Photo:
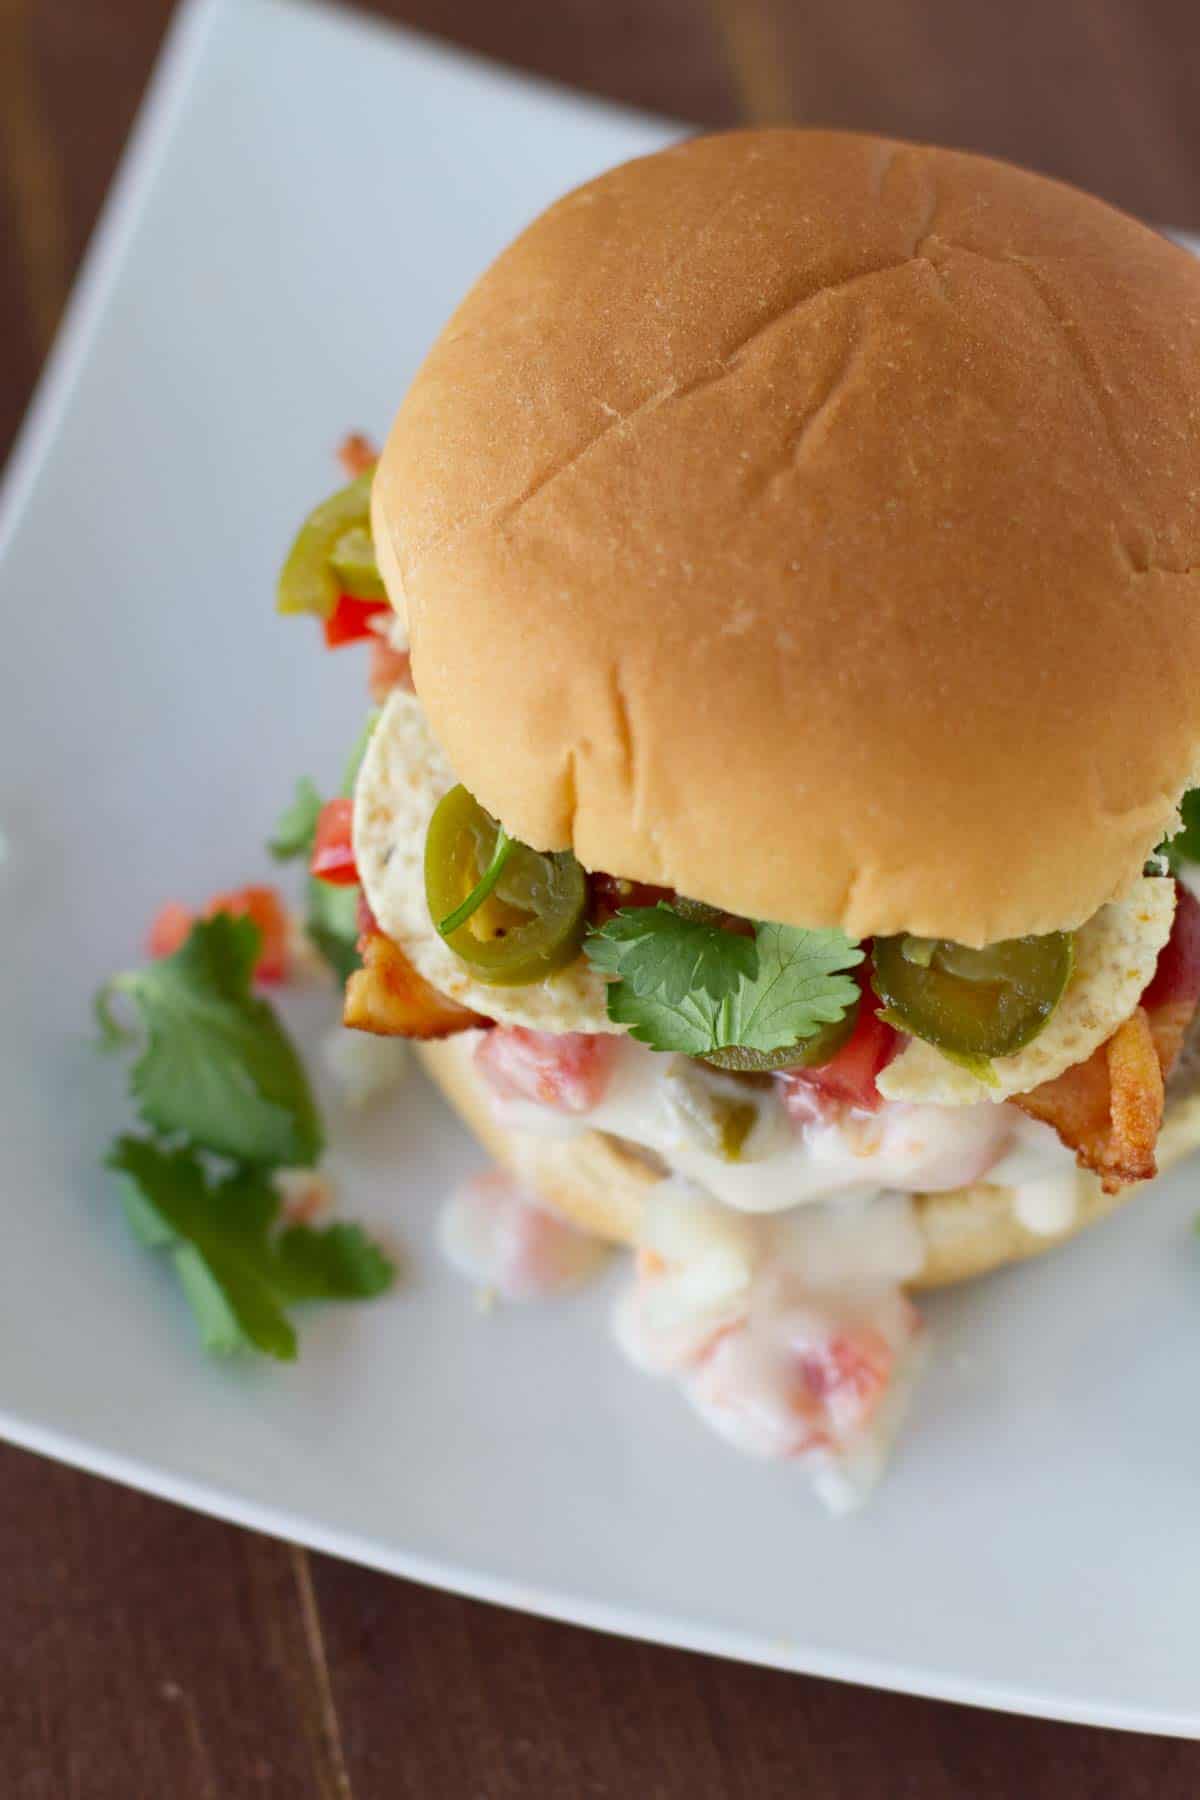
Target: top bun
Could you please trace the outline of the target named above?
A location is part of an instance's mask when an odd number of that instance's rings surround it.
[[[408,610],[416,686],[457,775],[512,833],[539,848],[573,847],[586,867],[668,886],[739,914],[866,935],[904,930],[975,944],[1080,924],[1139,870],[1200,764],[1200,265],[1166,239],[1073,188],[976,156],[841,133],[772,129],[698,139],[614,170],[553,205],[483,275],[434,345],[401,409],[375,479],[374,522],[394,601]]]

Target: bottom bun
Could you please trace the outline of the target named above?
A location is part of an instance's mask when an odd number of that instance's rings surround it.
[[[664,1174],[660,1160],[625,1141],[600,1132],[585,1130],[565,1138],[509,1130],[495,1120],[488,1090],[474,1063],[475,1033],[416,1046],[428,1073],[490,1155],[564,1216],[589,1233],[628,1245],[636,1241],[644,1196]],[[935,1288],[1040,1254],[1062,1243],[1116,1209],[1138,1190],[1133,1187],[1109,1196],[1089,1174],[1075,1218],[1063,1232],[1052,1235],[1031,1231],[1014,1214],[1012,1188],[983,1182],[952,1191],[914,1195],[916,1215],[925,1240],[926,1262],[911,1286]],[[1170,1102],[1159,1145],[1158,1164],[1163,1169],[1200,1144],[1200,1092]]]

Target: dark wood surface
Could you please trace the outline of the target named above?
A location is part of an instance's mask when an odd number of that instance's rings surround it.
[[[203,1519],[11,1450],[0,1451],[0,1797],[18,1800],[394,1800],[710,1796],[954,1800],[1053,1795],[1058,1800],[1189,1800],[1200,1791],[1200,1746],[1025,1721],[844,1687],[618,1641],[424,1590]],[[598,0],[393,0],[374,9],[523,67],[707,125],[792,118],[896,131],[1003,153],[1080,182],[1156,221],[1200,227],[1200,20],[1194,0]],[[0,0],[0,449],[8,445],[30,392],[166,24],[170,0]]]

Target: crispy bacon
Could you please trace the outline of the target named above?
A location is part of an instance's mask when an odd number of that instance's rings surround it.
[[[1155,1147],[1162,1120],[1164,1099],[1163,1076],[1182,1038],[1183,1027],[1163,1016],[1176,1008],[1160,1009],[1153,1021],[1141,1006],[1086,1060],[1026,1094],[1014,1096],[1012,1102],[1025,1113],[1050,1125],[1064,1144],[1075,1151],[1079,1165],[1096,1171],[1106,1192],[1113,1193],[1125,1185],[1150,1178],[1156,1173]],[[1172,1053],[1164,1061],[1162,1051]]]
[[[379,452],[363,433],[348,434],[339,446],[338,457],[348,477],[354,479],[370,470],[378,460]]]
[[[1013,1103],[1026,1113],[1049,1124],[1082,1165],[1099,1173],[1106,1193],[1156,1174],[1155,1147],[1163,1116],[1164,1082],[1182,1049],[1200,997],[1200,906],[1186,888],[1176,883],[1177,905],[1171,933],[1137,1011],[1088,1059],[1026,1094],[1013,1097]]]
[[[422,977],[399,948],[379,931],[365,933],[358,943],[364,967],[354,972],[347,981],[343,1018],[346,1026],[380,1035],[422,1039],[443,1038],[471,1028],[490,1026],[492,1022],[443,995]]]

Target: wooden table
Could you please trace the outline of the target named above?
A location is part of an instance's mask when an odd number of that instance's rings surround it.
[[[420,1589],[194,1516],[12,1450],[0,1451],[0,1794],[19,1800],[243,1800],[397,1800],[706,1796],[956,1800],[1053,1794],[1056,1800],[1182,1800],[1200,1793],[1200,1747],[1006,1718],[627,1643]],[[710,0],[391,0],[376,10],[574,84],[702,124],[801,119],[924,136],[1009,155],[1081,183],[1153,220],[1200,228],[1200,23],[1191,0]],[[0,0],[0,445],[7,445],[26,402],[167,21],[171,0]]]

